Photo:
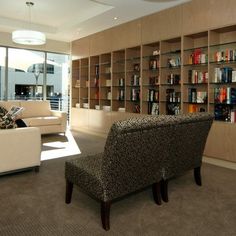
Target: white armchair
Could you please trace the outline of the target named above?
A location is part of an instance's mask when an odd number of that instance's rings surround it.
[[[25,128],[20,128],[12,129],[0,130],[0,148],[1,152],[0,159],[0,175],[9,172],[29,168],[34,168],[38,172],[40,164],[41,148],[41,138],[40,129],[35,127],[27,127]]]

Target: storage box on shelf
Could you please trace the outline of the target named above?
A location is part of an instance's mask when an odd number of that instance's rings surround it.
[[[125,88],[126,90],[125,83],[125,50],[118,50],[120,51],[115,51],[113,52],[112,61],[112,111],[125,111]]]
[[[140,86],[141,80],[140,76],[141,64],[141,47],[140,46],[126,49],[126,110],[127,112],[140,113]]]
[[[160,87],[161,85],[160,94],[160,114],[179,114],[181,111],[181,85],[180,87],[181,79],[181,37],[177,37],[177,38],[161,41],[161,66]]]
[[[151,114],[155,115],[159,114],[159,92],[160,62],[160,45],[159,41],[154,43],[150,43],[150,44],[143,45],[142,50],[142,102],[142,113],[145,114]]]

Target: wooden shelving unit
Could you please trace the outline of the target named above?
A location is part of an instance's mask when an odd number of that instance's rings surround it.
[[[99,77],[99,56],[94,56],[90,57],[90,80],[89,78],[90,84],[90,109],[100,109],[100,103],[99,98],[100,94]]]
[[[80,60],[78,59],[73,61],[72,62],[72,69],[73,67],[72,74],[71,92],[71,106],[75,108],[77,103],[79,107],[80,105],[79,106],[80,99],[79,101],[80,97]]]
[[[89,58],[82,58],[80,62],[80,107],[88,109],[89,107]]]
[[[230,120],[231,110],[236,109],[236,26],[230,26],[169,39],[146,44],[102,54],[75,60],[72,63],[72,107],[88,108],[96,110],[158,115],[159,114],[172,114],[176,115],[181,113],[198,112],[210,112],[215,113],[217,120]]]
[[[120,111],[124,112],[125,110],[125,105],[126,95],[125,97],[126,91],[126,85],[125,64],[125,50],[118,50],[120,51],[115,51],[113,52],[112,63],[112,111]]]
[[[142,113],[145,114],[149,114],[158,115],[159,113],[159,91],[160,69],[160,42],[156,42],[144,45],[143,44],[142,51],[142,104]]]
[[[142,47],[139,46],[135,47],[126,49],[126,110],[127,112],[140,113],[140,91],[141,79],[140,75],[141,67],[141,48]]]
[[[111,53],[108,53],[100,55],[100,62],[99,66],[100,70],[99,72],[100,88],[100,108],[106,111],[111,111],[111,102],[112,98],[111,93],[112,82],[111,77]]]
[[[183,95],[184,93],[183,102],[183,113],[194,112],[208,112],[208,76],[209,78],[208,71],[208,32],[206,31],[200,33],[188,35],[183,37],[183,71],[182,75],[183,79]]]
[[[176,114],[176,115],[181,113],[181,89],[180,85],[181,77],[181,67],[182,63],[181,54],[181,37],[161,41],[161,65],[160,88],[160,113],[163,114]]]
[[[223,121],[229,121],[231,118],[231,111],[234,111],[236,107],[236,26],[231,26],[210,31],[210,41],[209,45],[210,57],[210,79],[209,89],[210,91],[210,97],[209,110],[215,113],[215,119]],[[233,113],[232,115],[235,123],[236,121]]]

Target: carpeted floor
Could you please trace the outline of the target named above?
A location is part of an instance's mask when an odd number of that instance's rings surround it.
[[[202,171],[203,187],[198,187],[194,182],[191,171],[182,176],[172,180],[169,184],[169,203],[164,203],[158,207],[153,200],[150,187],[143,191],[133,194],[114,203],[111,208],[111,227],[110,231],[106,232],[102,229],[100,219],[100,203],[92,199],[75,187],[72,198],[72,202],[69,206],[64,203],[65,188],[64,173],[64,163],[66,159],[74,158],[76,156],[70,156],[62,158],[43,161],[39,174],[31,171],[0,177],[0,236],[11,235],[27,235],[32,236],[37,235],[48,236],[93,235],[172,235],[189,236],[194,235],[205,236],[203,235],[231,236],[236,235],[236,171],[207,164],[203,164]],[[79,146],[82,155],[92,154],[102,151],[105,142],[104,138],[87,134],[80,132],[74,132],[73,134]]]

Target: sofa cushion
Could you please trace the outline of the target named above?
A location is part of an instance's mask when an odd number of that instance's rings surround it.
[[[46,117],[38,117],[24,118],[23,120],[26,124],[27,126],[32,127],[42,126],[55,125],[59,125],[61,124],[61,120],[60,117],[50,116]]]
[[[32,117],[40,117],[49,116],[51,115],[50,108],[50,102],[48,101],[21,101],[20,106],[24,107],[24,110],[21,116],[22,119]]]

